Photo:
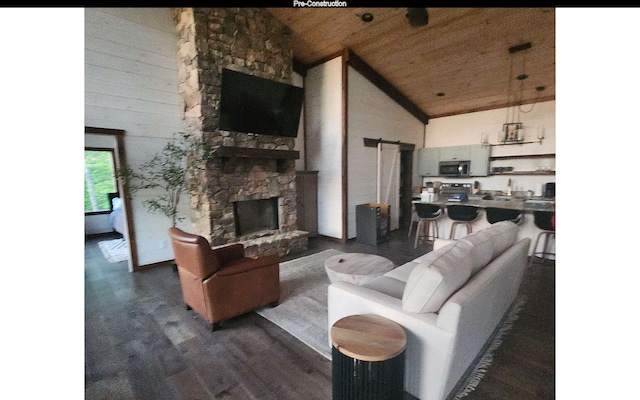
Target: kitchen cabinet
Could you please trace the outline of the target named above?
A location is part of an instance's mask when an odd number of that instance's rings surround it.
[[[470,152],[471,146],[468,145],[458,146],[440,147],[440,161],[466,161],[470,160]]]
[[[297,221],[298,229],[309,232],[309,237],[314,237],[318,236],[318,215],[317,192],[317,177],[318,171],[296,171],[296,186],[297,194],[296,198],[297,208]]]
[[[418,176],[438,176],[439,172],[440,150],[442,148],[423,148],[418,150]]]
[[[470,176],[489,176],[489,170],[490,146],[484,146],[481,144],[477,145],[469,145],[470,151]]]

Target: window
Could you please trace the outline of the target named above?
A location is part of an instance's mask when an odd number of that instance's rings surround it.
[[[115,173],[113,149],[85,149],[84,156],[84,175],[85,179],[84,192],[84,205],[85,213],[107,211],[111,209],[109,193],[117,192],[117,187]]]

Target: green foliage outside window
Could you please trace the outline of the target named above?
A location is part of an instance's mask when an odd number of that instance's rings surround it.
[[[91,150],[85,150],[84,155],[84,159],[85,169],[84,174],[85,178],[84,193],[84,212],[101,211],[109,210],[110,208],[108,193],[116,192],[116,186],[115,171],[113,161],[113,156],[111,151]]]

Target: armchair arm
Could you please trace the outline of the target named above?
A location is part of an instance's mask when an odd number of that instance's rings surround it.
[[[272,255],[266,255],[254,258],[245,257],[233,260],[223,265],[221,269],[216,274],[221,277],[234,275],[254,270],[279,264],[279,257],[276,253]]]
[[[244,258],[245,253],[244,249],[244,245],[240,243],[233,243],[235,244],[224,245],[224,246],[212,248],[212,252],[214,256],[217,260],[221,268],[224,268],[224,266],[235,260]]]

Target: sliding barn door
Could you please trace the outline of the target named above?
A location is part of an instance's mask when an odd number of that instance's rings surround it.
[[[398,145],[378,143],[378,162],[377,203],[390,204],[390,230],[392,231],[399,228],[400,202],[399,196],[400,184],[400,161],[401,157]]]

